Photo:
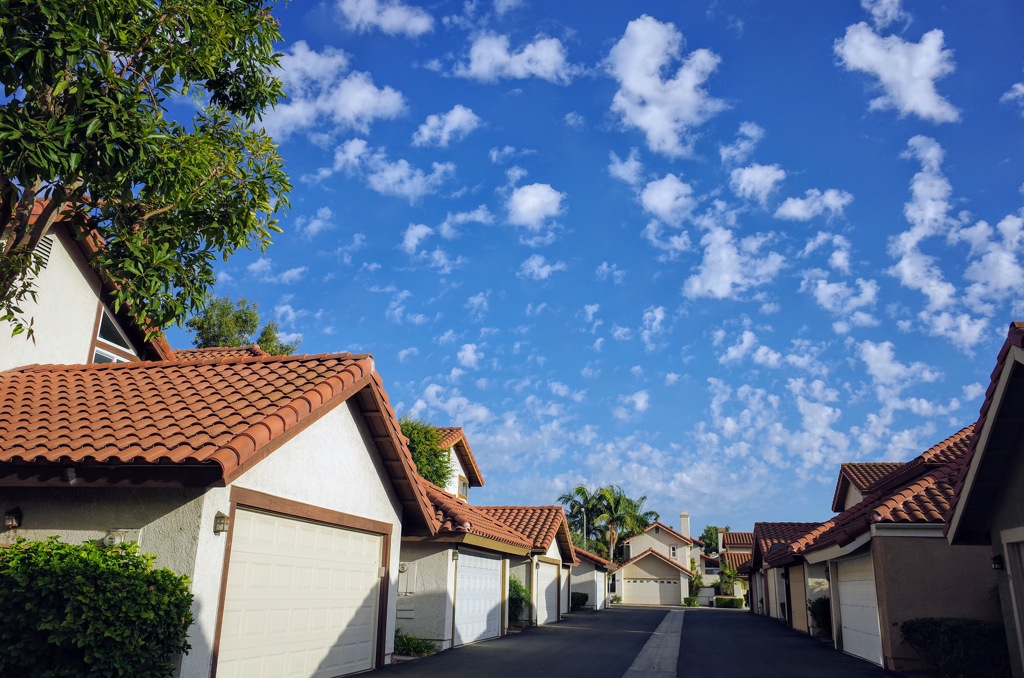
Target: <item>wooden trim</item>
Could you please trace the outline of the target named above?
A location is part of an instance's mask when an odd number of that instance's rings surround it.
[[[141,360],[139,356],[97,337],[93,341],[93,347],[90,356],[90,363],[97,349],[124,359],[130,362],[137,362]]]
[[[560,568],[564,563],[559,559],[551,558],[547,556],[539,555],[535,557],[537,561],[545,563],[558,565]]]
[[[453,563],[453,574],[452,587],[453,591],[452,598],[452,610],[451,637],[450,649],[456,648],[456,629],[457,621],[456,617],[458,590],[458,571],[460,560],[456,560],[452,561],[452,555],[450,552],[448,556],[449,561]],[[450,550],[457,553],[457,549]]]
[[[509,559],[506,557],[502,557],[502,582],[500,622],[500,636],[507,636],[508,628],[508,604],[509,582]]]
[[[85,363],[92,363],[98,338],[99,330],[102,319],[102,315],[104,311],[104,305],[101,299],[97,299],[97,309],[91,336],[87,355],[82,362]]]
[[[466,476],[460,475],[458,476],[457,491],[457,497],[464,500],[468,499],[469,480]],[[466,490],[465,494],[462,492],[463,484],[465,484]]]
[[[215,678],[219,654],[227,581],[230,565],[230,556],[237,511],[240,507],[341,528],[360,531],[380,536],[382,545],[381,562],[384,572],[379,583],[375,668],[383,668],[386,652],[388,599],[390,584],[390,555],[393,524],[361,517],[263,493],[258,491],[232,486],[230,496],[229,527],[222,571],[211,662],[210,678]]]

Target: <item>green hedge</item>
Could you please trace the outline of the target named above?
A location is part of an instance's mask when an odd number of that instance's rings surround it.
[[[684,606],[689,607],[698,607],[699,605],[697,597],[684,597]]]
[[[509,579],[509,618],[510,622],[518,622],[523,620],[524,613],[528,611],[530,607],[530,592],[516,575],[511,575]]]
[[[997,678],[1010,675],[1009,661],[1004,628],[999,625],[971,619],[957,618],[919,618],[906,621],[899,625],[904,645],[911,648],[936,667],[943,678]]]
[[[193,619],[190,609],[192,601],[188,579],[169,570],[152,568],[154,556],[139,554],[136,543],[105,549],[89,541],[79,546],[66,543],[55,537],[43,542],[19,540],[7,548],[0,548],[0,669],[0,676],[36,676],[49,678],[115,676],[154,678],[172,675],[177,654],[188,651],[187,633]]]
[[[735,609],[743,608],[743,598],[731,596],[714,596],[714,607],[719,608],[737,608]]]
[[[570,597],[570,609],[573,611],[581,609],[586,606],[589,599],[589,594],[582,592],[571,592]]]

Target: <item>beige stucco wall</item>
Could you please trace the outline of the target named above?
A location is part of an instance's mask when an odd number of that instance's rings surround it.
[[[453,445],[449,450],[452,468],[452,474],[447,485],[444,489],[451,494],[458,496],[458,482],[459,476],[467,477],[465,470],[458,455]],[[467,493],[467,503],[468,501],[468,491]]]
[[[810,564],[804,563],[805,584],[806,594],[806,602],[810,602],[821,597],[829,597],[830,593],[829,588],[829,582],[826,576],[827,569],[827,563],[822,563]],[[815,636],[818,632],[818,628],[815,624],[813,618],[808,612],[807,616],[808,632]]]
[[[658,558],[654,556],[648,556],[626,566],[621,570],[622,576],[626,579],[640,579],[644,578],[661,579],[677,579],[685,577],[678,569]]]
[[[960,617],[996,621],[1000,620],[998,604],[990,595],[996,579],[990,565],[991,550],[987,547],[953,547],[940,535],[932,537],[893,537],[875,536],[871,541],[871,552],[879,604],[879,624],[882,635],[883,654],[886,668],[900,670],[923,668],[921,661],[914,652],[902,645],[898,624],[909,619],[924,617]]]
[[[453,566],[451,545],[447,545],[418,542],[402,542],[401,562],[408,565],[407,572],[399,575],[399,588],[396,626],[405,633],[434,642],[441,650],[451,648],[453,641],[453,627],[455,570]]]
[[[599,610],[605,608],[606,588],[606,572],[598,570],[591,561],[581,560],[580,564],[572,567],[570,576],[571,586],[571,592],[581,592],[588,595],[587,605]]]
[[[528,590],[532,592],[534,588],[534,562],[532,557],[526,556],[521,557],[515,556],[511,556],[509,564],[509,576],[516,576],[519,580]],[[536,612],[532,602],[530,603],[529,609],[524,611],[522,621],[527,622],[534,623],[536,619]]]
[[[806,580],[803,563],[788,568],[790,597],[792,609],[790,615],[793,629],[809,634],[809,623],[808,618]]]
[[[670,559],[671,546],[677,546],[677,553],[676,560],[683,566],[689,568],[690,547],[689,543],[679,539],[665,530],[655,533],[655,528],[631,538],[628,543],[629,550],[628,558],[633,558],[652,548]]]
[[[54,231],[55,238],[48,263],[36,280],[37,302],[26,300],[21,306],[28,318],[34,318],[34,343],[23,335],[11,338],[9,329],[0,332],[0,371],[27,364],[68,364],[92,362],[89,350],[93,337],[96,315],[99,305],[99,281],[89,268],[77,246],[61,227]]]

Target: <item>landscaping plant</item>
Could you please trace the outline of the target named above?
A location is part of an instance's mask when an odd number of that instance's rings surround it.
[[[936,667],[943,678],[995,678],[1010,675],[1009,659],[1003,626],[972,619],[958,618],[918,618],[902,622],[899,626],[903,644],[911,648]]]
[[[589,596],[587,593],[579,592],[571,592],[570,597],[570,607],[571,611],[575,611],[584,608],[589,600]]]
[[[394,653],[398,655],[413,657],[419,657],[431,655],[436,653],[437,649],[434,643],[428,640],[405,634],[398,628],[395,635]]]
[[[0,676],[26,676],[54,678],[117,676],[140,678],[160,678],[173,674],[175,656],[190,649],[186,634],[193,620],[188,579],[167,569],[153,568],[154,555],[140,554],[134,542],[114,548],[102,548],[92,542],[74,546],[53,537],[45,541],[19,540],[7,548],[0,548],[0,648]]]
[[[530,602],[530,596],[529,591],[519,579],[516,575],[511,575],[509,579],[509,614],[510,622],[516,623],[522,621],[525,612],[529,610]]]
[[[830,597],[826,596],[822,596],[812,600],[807,603],[807,607],[815,625],[819,630],[819,635],[826,637],[832,637]]]

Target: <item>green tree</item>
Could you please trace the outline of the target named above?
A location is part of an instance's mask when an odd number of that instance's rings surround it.
[[[707,525],[699,538],[704,543],[703,552],[706,556],[714,553],[718,553],[720,548],[718,533],[718,527],[713,525]],[[726,526],[722,529],[727,532],[730,530],[729,526]]]
[[[106,242],[91,262],[114,283],[111,288],[115,310],[123,308],[152,333],[200,308],[214,282],[213,263],[253,244],[265,249],[277,228],[275,214],[287,204],[288,182],[279,153],[258,121],[281,97],[281,81],[273,75],[280,59],[273,46],[283,37],[270,11],[275,0],[5,0],[0,3],[0,305],[0,321],[7,321],[16,333],[30,326],[18,304],[35,296],[34,281],[41,261],[32,250],[59,217],[79,236],[98,235]],[[202,104],[190,120],[181,123],[168,116],[168,102],[188,95]],[[40,198],[47,201],[35,219],[32,215]]]
[[[596,519],[601,512],[598,492],[590,492],[583,483],[576,485],[571,491],[564,493],[558,497],[558,501],[566,508],[569,525],[574,536],[579,535],[581,543],[577,546],[589,551],[592,540],[597,532]]]
[[[595,519],[606,538],[610,558],[614,558],[619,541],[642,531],[652,522],[658,519],[658,513],[651,511],[644,511],[643,506],[646,500],[646,496],[631,500],[619,486],[601,487],[597,492],[600,512]]]
[[[409,448],[419,473],[423,478],[440,487],[445,487],[451,479],[452,471],[452,464],[448,450],[441,448],[442,435],[440,431],[432,425],[422,420],[415,420],[404,415],[400,420],[401,431],[409,440]]]
[[[270,320],[257,337],[253,339],[259,325],[260,319],[258,305],[243,298],[234,304],[228,296],[216,298],[210,298],[203,310],[188,320],[185,327],[193,334],[193,344],[198,348],[245,346],[256,342],[262,350],[272,355],[281,355],[290,354],[297,350],[300,342],[287,343],[281,340],[276,322]]]

